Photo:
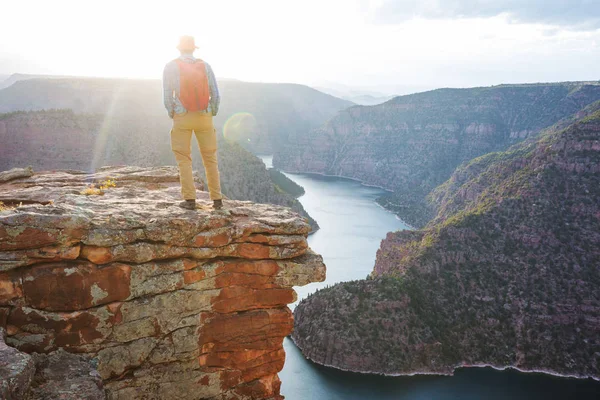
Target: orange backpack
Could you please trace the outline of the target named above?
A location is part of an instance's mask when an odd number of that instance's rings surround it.
[[[197,60],[193,63],[186,62],[180,59],[175,59],[179,67],[180,87],[179,99],[186,110],[191,112],[207,110],[209,102],[209,87],[205,64],[202,60]]]

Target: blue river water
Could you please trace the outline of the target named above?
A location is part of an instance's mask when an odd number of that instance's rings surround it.
[[[376,400],[427,400],[431,399],[450,400],[493,400],[600,399],[600,383],[590,380],[580,380],[555,377],[542,374],[524,373],[512,370],[499,371],[489,368],[459,369],[453,377],[433,376],[389,377],[351,373],[315,365],[306,359],[290,339],[285,338],[286,364],[279,374],[282,384],[281,393],[289,400]],[[323,256],[327,267],[327,281],[296,288],[299,300],[318,289],[338,282],[365,278],[373,267],[377,249],[387,232],[407,228],[405,224],[393,215],[376,204],[374,200],[385,192],[381,189],[365,186],[355,181],[347,179],[306,174],[285,174],[304,188],[306,193],[299,199],[309,214],[318,221],[321,229],[309,237],[308,241],[312,249]],[[262,157],[265,164],[270,167],[270,158]]]

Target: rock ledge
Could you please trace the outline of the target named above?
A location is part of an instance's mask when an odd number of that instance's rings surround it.
[[[287,306],[297,298],[291,287],[325,279],[323,260],[308,248],[306,237],[310,230],[307,221],[288,209],[277,206],[238,201],[226,201],[224,211],[212,211],[206,193],[198,192],[199,205],[196,211],[184,210],[174,205],[180,198],[177,168],[107,167],[93,174],[76,171],[45,172],[10,180],[0,185],[0,200],[8,206],[22,204],[17,209],[0,212],[0,327],[7,327],[7,344],[23,352],[49,353],[60,349],[97,358],[100,375],[110,399],[199,399],[261,399],[280,398],[278,372],[283,367],[285,356],[281,341],[292,331],[293,317]],[[115,180],[117,186],[105,189],[103,195],[82,195],[82,191],[94,183],[98,186],[108,179]]]

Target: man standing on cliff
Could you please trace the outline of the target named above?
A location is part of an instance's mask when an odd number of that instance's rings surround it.
[[[199,147],[206,175],[210,198],[213,202],[213,209],[222,209],[222,197],[217,157],[217,146],[216,131],[213,125],[213,116],[217,115],[220,99],[217,83],[213,71],[209,64],[202,60],[194,57],[193,53],[197,48],[193,36],[182,36],[177,47],[182,55],[165,65],[163,76],[163,86],[164,104],[167,110],[169,117],[173,119],[173,126],[171,130],[171,146],[178,164],[181,187],[181,191],[184,201],[178,203],[180,207],[192,210],[196,208],[196,190],[193,177],[191,153],[191,136],[194,131]]]

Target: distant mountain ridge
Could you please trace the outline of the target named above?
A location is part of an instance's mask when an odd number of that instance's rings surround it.
[[[8,87],[17,82],[26,80],[35,79],[125,79],[123,78],[112,78],[92,77],[69,75],[57,75],[35,74],[15,73],[8,75],[0,75],[0,90],[4,88]],[[220,81],[240,81],[236,79],[224,78],[216,78]]]
[[[348,100],[360,105],[373,105],[380,104],[393,98],[399,96],[412,94],[431,90],[436,88],[430,85],[419,85],[401,84],[359,85],[355,86],[342,84],[334,82],[320,82],[310,86],[318,90],[336,97]]]
[[[465,89],[442,89],[394,98],[382,104],[374,106],[353,106],[339,113],[321,127],[311,131],[289,136],[288,145],[274,155],[274,166],[290,172],[309,172],[348,177],[359,180],[367,184],[380,186],[395,192],[380,199],[381,204],[394,211],[407,222],[415,226],[424,226],[435,214],[435,208],[426,204],[425,197],[434,188],[449,178],[459,165],[476,157],[494,151],[501,151],[518,142],[535,135],[543,129],[600,99],[600,82],[568,82],[562,83],[513,85]]]
[[[5,115],[0,123],[0,136],[4,143],[0,151],[0,170],[18,166],[32,165],[37,168],[93,170],[98,167],[110,164],[130,164],[144,166],[154,166],[174,163],[168,138],[171,124],[162,102],[162,83],[158,80],[143,80],[108,78],[62,77],[43,77],[15,74],[8,79],[13,83],[0,91],[0,113],[35,111],[29,114]],[[301,85],[253,83],[224,79],[219,81],[222,102],[214,124],[225,139],[221,141],[220,158],[224,194],[234,199],[268,202],[289,206],[309,218],[299,202],[282,188],[293,188],[292,182],[285,182],[286,176],[278,177],[277,185],[260,160],[248,153],[244,148],[259,154],[272,154],[291,133],[309,130],[321,124],[340,110],[353,104]],[[203,171],[195,143],[194,146],[195,169]],[[311,219],[312,228],[318,229],[317,223]]]
[[[36,79],[59,79],[74,78],[71,76],[55,75],[33,74],[14,73],[10,75],[0,75],[0,90],[10,86],[17,82],[25,80]]]
[[[242,82],[234,80],[220,80],[219,84],[222,100],[220,110],[215,122],[218,128],[227,128],[227,135],[255,154],[271,154],[280,146],[288,142],[288,136],[301,133],[319,126],[341,110],[353,105],[353,103],[325,94],[303,85]],[[162,83],[158,80],[143,80],[108,78],[62,77],[42,78],[30,77],[26,79],[18,79],[10,86],[0,90],[0,113],[49,109],[71,109],[76,112],[148,115],[166,117],[166,111],[162,103]]]
[[[382,93],[375,92],[342,87],[337,89],[323,86],[315,86],[315,89],[339,98],[347,100],[360,105],[374,105],[383,103],[395,97],[395,95],[386,95]]]
[[[541,133],[538,137],[516,145],[503,152],[491,153],[475,159],[457,169],[449,180],[433,192],[440,202],[437,217],[421,230],[389,233],[378,251],[372,279],[340,283],[316,293],[301,302],[295,310],[296,327],[292,337],[306,356],[317,363],[351,371],[398,375],[419,374],[452,374],[455,368],[474,366],[512,367],[521,370],[600,380],[600,237],[600,101]]]

